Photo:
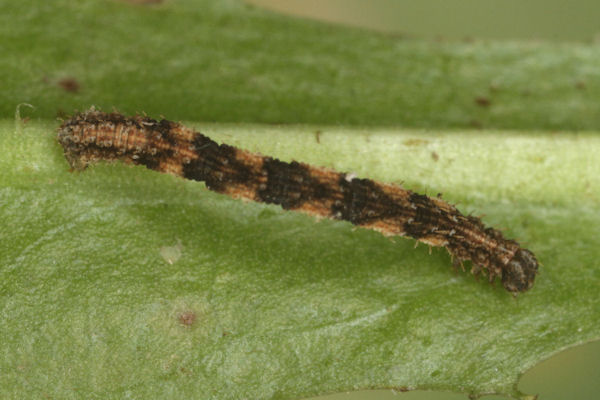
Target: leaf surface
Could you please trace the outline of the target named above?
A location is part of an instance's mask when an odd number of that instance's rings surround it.
[[[496,392],[519,396],[514,387],[520,373],[561,349],[600,337],[599,298],[600,176],[598,163],[600,118],[600,48],[592,44],[433,42],[407,39],[278,16],[234,0],[166,1],[148,7],[115,0],[25,2],[0,2],[0,258],[0,397],[288,399],[335,391],[379,387],[439,389],[476,394]],[[271,206],[235,201],[205,190],[204,185],[120,164],[95,166],[82,173],[70,172],[54,136],[55,118],[94,105],[189,122],[215,139],[286,160],[294,159],[392,183],[434,196],[440,192],[465,213],[485,214],[484,221],[526,244],[543,263],[534,288],[516,299],[499,287],[476,281],[467,273],[453,271],[446,251],[419,246],[404,238],[393,241],[342,222],[320,221]],[[20,109],[24,119],[12,119],[16,106],[27,101],[36,109]]]
[[[319,127],[319,142],[314,127],[269,127],[257,125],[194,124],[215,139],[287,160],[296,159],[390,182],[414,176],[403,185],[433,195],[439,190],[466,212],[485,213],[485,223],[506,227],[506,235],[526,242],[544,264],[533,289],[517,298],[466,273],[452,271],[449,255],[439,248],[432,251],[407,239],[391,241],[375,232],[354,228],[348,223],[315,219],[262,204],[241,202],[207,191],[202,184],[120,164],[100,164],[80,173],[70,171],[54,138],[55,123],[31,123],[16,132],[12,120],[0,125],[3,176],[0,181],[1,327],[3,358],[0,385],[6,398],[22,393],[63,398],[86,396],[111,397],[230,398],[291,398],[341,390],[388,387],[450,390],[477,394],[494,392],[517,395],[514,386],[520,373],[563,348],[600,336],[598,286],[600,279],[597,257],[599,178],[589,166],[600,143],[595,135],[516,134],[508,132],[425,133],[421,131]],[[563,182],[556,177],[557,169],[571,180]]]

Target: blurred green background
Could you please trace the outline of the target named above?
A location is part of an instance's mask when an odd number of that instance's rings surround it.
[[[600,2],[591,0],[565,1],[555,0],[373,0],[368,2],[360,0],[248,0],[253,4],[287,14],[382,31],[409,37],[417,37],[439,40],[459,40],[482,39],[525,41],[591,42],[600,45]],[[522,392],[539,394],[539,400],[570,399],[594,399],[600,391],[600,341],[567,350],[543,362],[525,374],[520,380],[519,388]],[[419,391],[400,393],[390,390],[378,390],[335,394],[314,398],[322,400],[389,400],[393,399],[412,400],[455,400],[466,399],[465,395],[452,393]],[[501,400],[507,398],[500,396],[484,396],[485,400]]]
[[[325,21],[335,22],[401,34],[410,37],[457,39],[549,40],[558,41],[600,41],[600,3],[594,0],[577,0],[573,1],[555,0],[375,0],[368,1],[354,0],[251,0],[247,2],[282,12],[309,17]]]

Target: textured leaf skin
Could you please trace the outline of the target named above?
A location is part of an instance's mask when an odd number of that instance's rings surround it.
[[[437,134],[418,131],[319,127],[319,142],[312,127],[267,127],[255,125],[199,125],[212,138],[289,160],[293,158],[391,182],[407,179],[405,186],[431,194],[440,191],[463,210],[486,214],[483,220],[526,242],[544,264],[534,288],[518,298],[451,268],[448,255],[402,239],[393,241],[342,222],[321,221],[260,204],[240,202],[209,192],[199,184],[120,164],[95,166],[82,173],[70,172],[54,136],[55,122],[28,122],[24,127],[9,120],[0,124],[0,221],[0,331],[2,353],[0,383],[2,397],[111,398],[294,398],[332,391],[380,387],[415,388],[518,395],[513,386],[521,372],[562,349],[600,337],[598,286],[600,278],[596,243],[599,236],[597,153],[600,141],[595,135],[514,134],[509,132],[457,132]]]

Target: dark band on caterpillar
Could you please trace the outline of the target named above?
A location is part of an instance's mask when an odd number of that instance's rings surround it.
[[[396,185],[356,178],[352,175],[293,161],[287,162],[217,143],[209,138],[177,123],[164,120],[157,121],[144,116],[126,117],[118,113],[104,113],[93,109],[73,116],[58,128],[58,139],[71,166],[76,169],[84,169],[88,164],[100,161],[120,160],[189,179],[205,182],[208,189],[233,197],[280,205],[284,209],[298,211],[316,216],[348,221],[355,225],[376,230],[385,235],[409,236],[428,245],[446,247],[456,265],[471,259],[473,274],[485,272],[491,283],[499,276],[505,289],[513,293],[525,291],[532,287],[538,268],[538,263],[533,253],[520,247],[516,241],[504,238],[500,231],[483,225],[479,218],[463,215],[452,205],[440,199],[418,194]]]

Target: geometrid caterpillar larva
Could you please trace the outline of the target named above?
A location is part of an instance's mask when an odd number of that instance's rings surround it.
[[[277,204],[287,210],[293,210],[317,216],[348,221],[355,225],[376,230],[386,235],[409,236],[428,245],[446,247],[456,263],[472,260],[472,273],[486,272],[491,283],[499,276],[505,289],[513,293],[522,292],[532,287],[539,265],[533,253],[520,247],[516,241],[505,239],[500,231],[484,226],[479,218],[463,215],[452,205],[440,199],[418,194],[396,185],[356,178],[351,175],[294,161],[289,163],[215,142],[209,138],[179,124],[165,120],[158,121],[142,116],[126,117],[118,113],[105,113],[92,110],[75,115],[60,126],[57,137],[72,168],[83,169],[90,163],[102,160],[118,160],[143,165],[150,169],[206,183],[208,189],[237,198]]]

